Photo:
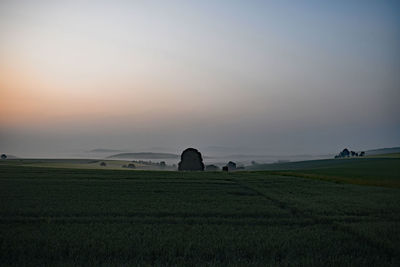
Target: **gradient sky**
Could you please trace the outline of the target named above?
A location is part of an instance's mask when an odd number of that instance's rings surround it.
[[[161,150],[176,152],[189,146],[211,151],[219,148],[230,152],[268,154],[334,153],[345,147],[359,150],[400,145],[400,5],[398,1],[231,1],[71,1],[1,0],[0,5],[0,152],[19,156],[91,149],[101,147],[131,150]]]

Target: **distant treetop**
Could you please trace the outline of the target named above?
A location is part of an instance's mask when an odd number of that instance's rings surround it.
[[[342,150],[339,154],[335,156],[335,158],[339,158],[354,157],[365,156],[365,152],[363,151],[359,153],[358,153],[354,151],[350,151],[346,148]]]
[[[204,171],[205,166],[204,165],[201,153],[196,149],[192,148],[187,148],[187,149],[183,151],[181,156],[181,160],[178,165],[178,170],[181,171]]]

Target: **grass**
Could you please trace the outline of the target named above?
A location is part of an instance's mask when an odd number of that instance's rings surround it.
[[[110,159],[106,160],[102,159],[11,159],[6,161],[0,161],[0,165],[5,164],[15,166],[35,167],[56,168],[86,169],[103,170],[121,170],[130,171],[133,169],[121,167],[124,165],[127,165],[133,162],[126,160],[114,160]],[[134,163],[136,169],[145,170],[160,170],[160,167],[141,163],[135,162]],[[100,166],[101,161],[102,162],[106,163],[106,166]]]
[[[353,158],[347,159],[337,159],[319,160],[273,164],[257,165],[250,168],[253,170],[267,170],[271,173],[288,176],[293,176],[338,182],[362,185],[380,186],[400,188],[400,158],[393,157],[393,153],[384,158],[382,155],[379,157]]]
[[[374,266],[398,266],[400,262],[400,192],[398,188],[352,185],[299,177],[277,175],[269,172],[245,172],[223,173],[99,170],[33,167],[17,165],[8,161],[0,165],[0,266],[69,266],[74,265],[125,266],[129,265],[142,266]]]
[[[400,153],[390,153],[386,154],[380,154],[367,156],[367,158],[400,158]]]

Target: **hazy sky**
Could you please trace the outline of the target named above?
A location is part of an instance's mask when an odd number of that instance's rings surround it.
[[[234,1],[111,1],[1,0],[0,5],[0,152],[21,155],[30,155],[101,147],[131,150],[165,150],[177,152],[190,145],[205,150],[225,150],[229,152],[266,154],[333,153],[347,146],[354,149],[400,146],[400,1],[370,1]]]

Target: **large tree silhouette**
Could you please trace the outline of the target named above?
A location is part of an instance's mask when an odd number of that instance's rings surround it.
[[[182,152],[181,159],[181,160],[178,165],[178,170],[181,171],[204,171],[204,165],[201,153],[196,149],[192,148],[188,148]]]

